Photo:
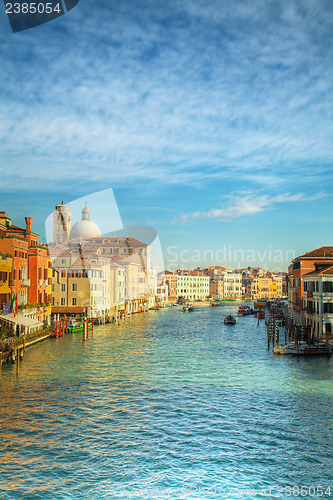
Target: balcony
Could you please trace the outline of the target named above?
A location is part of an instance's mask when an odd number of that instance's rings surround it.
[[[44,280],[40,279],[38,281],[38,287],[42,287],[43,285],[43,281]]]
[[[29,279],[22,279],[22,286],[27,287],[29,287],[31,284],[31,280]]]
[[[45,281],[44,279],[44,285],[46,288],[49,284],[49,282],[47,278]]]

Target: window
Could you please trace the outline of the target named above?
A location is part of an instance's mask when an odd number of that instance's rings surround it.
[[[77,299],[76,298],[72,298],[72,305],[75,306],[77,305]]]
[[[333,282],[323,282],[323,292],[328,293],[332,293],[333,291]]]
[[[64,306],[65,304],[65,298],[61,298],[61,306]]]
[[[61,284],[61,292],[65,292],[66,290],[66,285],[65,284]]]
[[[52,305],[53,307],[55,303],[55,299],[53,296],[52,301]]]
[[[74,283],[72,285],[72,291],[75,291],[73,292],[77,291],[77,285],[78,284]]]
[[[55,289],[55,285],[53,284],[52,284],[52,291],[53,293]]]
[[[324,306],[324,313],[333,313],[333,303],[325,303],[323,304]]]

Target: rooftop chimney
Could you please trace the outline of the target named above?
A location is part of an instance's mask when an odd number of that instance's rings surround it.
[[[27,233],[31,233],[31,229],[33,218],[34,217],[25,217],[26,225],[26,231]]]

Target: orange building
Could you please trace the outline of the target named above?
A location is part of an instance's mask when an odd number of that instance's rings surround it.
[[[333,246],[323,246],[302,255],[294,259],[288,269],[288,302],[289,314],[295,323],[301,325],[304,323],[304,290],[303,277],[304,275],[316,270],[316,264],[333,264]]]
[[[43,245],[38,244],[38,234],[33,232],[31,228],[33,219],[32,217],[25,217],[26,229],[22,228],[13,224],[10,218],[7,216],[5,211],[0,211],[0,252],[4,254],[8,254],[12,256],[12,270],[9,283],[11,293],[15,293],[16,302],[19,310],[28,318],[41,321],[45,324],[49,324],[51,311],[51,280],[52,275],[51,262],[47,252],[47,248]]]
[[[30,283],[28,296],[30,304],[39,304],[36,308],[36,319],[47,323],[51,313],[52,291],[52,266],[51,261],[48,255],[47,248],[40,245],[36,247],[30,247],[28,255],[28,270]]]
[[[24,304],[28,302],[28,288],[30,283],[28,279],[28,242],[18,236],[10,236],[10,235],[0,239],[0,251],[4,254],[8,254],[12,256],[12,270],[9,285],[11,289],[11,293],[15,293],[16,300],[18,305]]]

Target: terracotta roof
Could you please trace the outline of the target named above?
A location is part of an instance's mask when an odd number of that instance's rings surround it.
[[[333,266],[331,266],[331,267],[327,269],[320,272],[320,274],[325,275],[333,275]]]
[[[295,259],[293,260],[295,261],[304,258],[333,258],[333,246],[323,246],[318,248],[304,254],[303,254]]]
[[[123,266],[116,262],[112,262],[111,265],[111,267],[114,267],[124,269],[124,266]]]
[[[58,256],[59,255],[66,255],[70,256],[71,254],[71,252],[67,249],[55,247],[48,247],[50,255]]]
[[[69,269],[74,268],[72,267],[87,268],[102,269],[102,267],[97,264],[92,264],[91,262],[84,260],[83,259],[83,263],[79,257],[77,260],[72,263]]]
[[[112,237],[102,236],[94,238],[90,241],[84,242],[84,246],[95,244],[101,246],[118,246],[143,247],[147,247],[148,245],[133,238],[127,238],[122,236],[118,237]]]
[[[328,265],[320,269],[318,269],[307,274],[303,275],[303,278],[307,277],[323,275],[333,275],[333,267],[332,265]]]

